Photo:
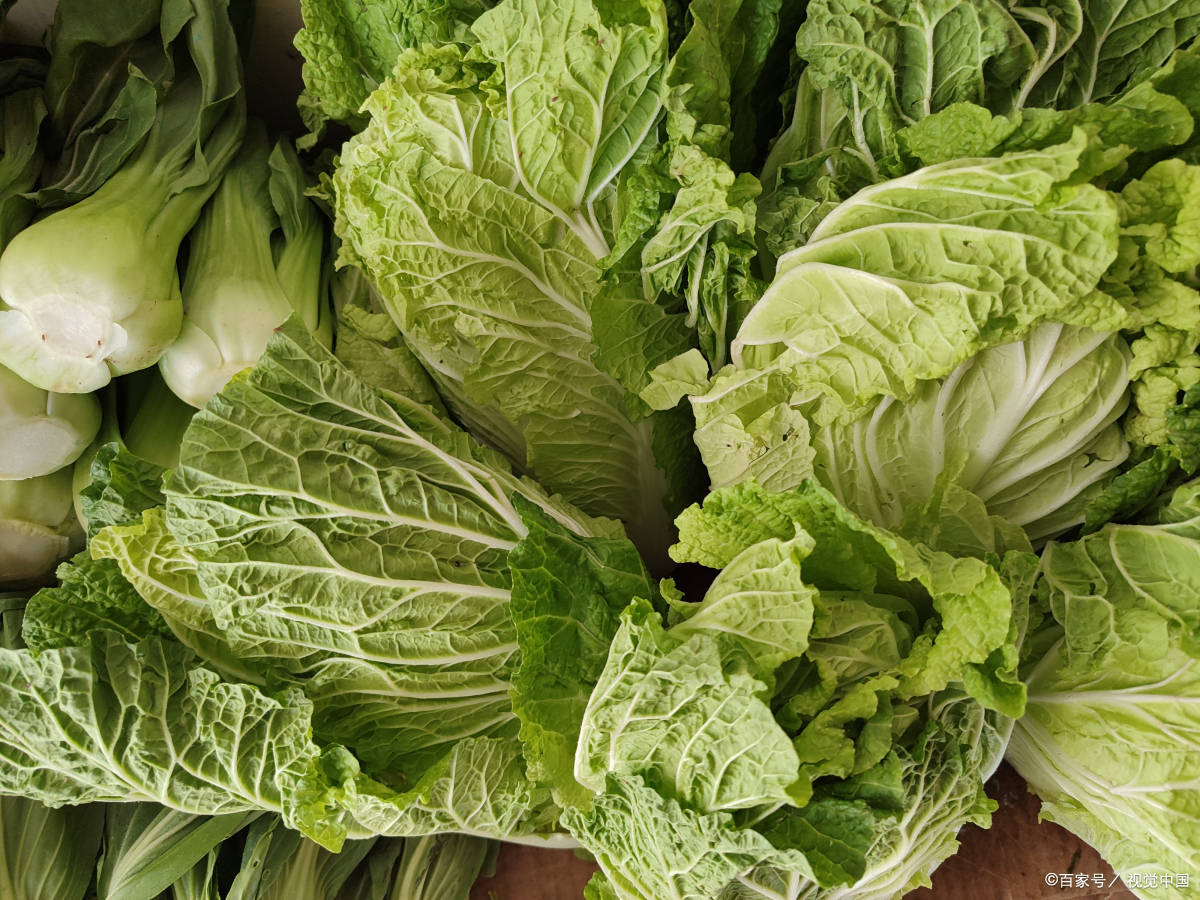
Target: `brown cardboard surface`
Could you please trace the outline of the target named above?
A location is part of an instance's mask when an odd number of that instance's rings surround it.
[[[1037,821],[1038,800],[1026,791],[1023,781],[1009,767],[1003,766],[989,785],[989,793],[1000,805],[990,830],[969,826],[960,834],[961,850],[934,873],[932,889],[920,889],[907,895],[908,900],[1118,900],[1134,897],[1090,846],[1055,824]],[[547,850],[511,845],[503,847],[495,876],[476,883],[471,900],[577,900],[596,866],[564,850]],[[1060,882],[1069,873],[1074,882],[1087,875],[1088,887],[1047,885],[1047,875]],[[1097,874],[1101,876],[1104,887],[1095,887]]]

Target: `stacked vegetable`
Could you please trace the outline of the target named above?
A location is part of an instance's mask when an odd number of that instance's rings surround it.
[[[77,517],[88,544],[31,597],[6,601],[22,623],[0,651],[0,784],[5,812],[59,822],[39,807],[88,804],[107,834],[96,891],[143,809],[180,848],[130,895],[242,895],[265,858],[321,869],[323,896],[461,896],[490,858],[486,838],[582,848],[600,863],[589,898],[900,897],[955,851],[961,825],[991,820],[985,782],[1006,755],[1044,800],[1043,812],[1093,843],[1120,872],[1185,872],[1200,852],[1200,480],[1199,144],[1200,6],[1185,0],[1130,7],[1093,2],[1015,8],[990,0],[813,0],[802,8],[770,0],[342,4],[304,0],[303,156],[245,116],[241,57],[251,10],[230,0],[143,0],[103,16],[63,0],[49,38],[50,64],[18,59],[4,87],[0,352],[11,413],[2,460],[16,496],[9,581],[35,579],[68,554]]]
[[[71,465],[94,438],[100,426],[100,405],[94,396],[56,393],[31,384],[0,364],[0,583],[23,581],[41,576],[68,554],[78,528],[71,503]],[[37,132],[46,113],[41,86],[45,68],[38,60],[19,57],[0,61],[0,221],[0,253],[32,216],[33,206],[24,194],[35,186],[43,160]]]

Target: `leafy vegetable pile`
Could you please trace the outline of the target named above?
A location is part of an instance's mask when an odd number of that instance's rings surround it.
[[[1200,51],[1200,2],[1004,4],[998,0],[822,0],[303,2],[304,135],[294,143],[245,114],[249,0],[136,0],[99,12],[83,0],[61,0],[43,53],[8,53],[0,69],[0,582],[8,586],[0,667],[0,809],[4,834],[42,834],[56,862],[27,872],[6,843],[0,873],[18,897],[269,897],[304,882],[312,897],[464,897],[500,840],[580,848],[600,863],[590,900],[892,898],[927,882],[965,824],[991,821],[985,782],[1006,756],[1043,800],[1043,814],[1090,841],[1120,873],[1188,871],[1200,854]],[[91,817],[91,844],[67,839],[72,814]],[[1154,898],[1191,897],[1187,885],[1161,886]]]

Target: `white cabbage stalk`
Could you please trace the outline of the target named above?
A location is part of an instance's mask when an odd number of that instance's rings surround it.
[[[67,467],[49,475],[17,481],[0,481],[0,584],[17,584],[36,580],[49,574],[58,562],[68,557],[81,542],[82,537],[73,507],[72,469]]]
[[[164,380],[180,399],[200,409],[239,372],[256,364],[273,332],[295,311],[308,328],[329,327],[319,314],[323,232],[312,208],[316,237],[314,242],[310,229],[290,236],[286,230],[279,256],[286,270],[277,273],[272,235],[280,228],[280,216],[271,200],[279,192],[268,167],[269,144],[261,127],[249,132],[242,150],[232,165],[190,237],[188,262],[183,288],[183,324],[177,340],[164,353],[159,364]],[[300,202],[312,206],[303,196],[303,177],[300,173]]]
[[[221,4],[188,3],[163,8],[160,36],[176,65],[156,98],[154,123],[138,147],[98,189],[75,204],[52,212],[20,231],[0,253],[0,362],[37,387],[60,392],[81,393],[96,391],[116,376],[151,367],[178,335],[182,317],[177,270],[179,248],[238,148],[246,125],[235,37]]]
[[[0,365],[0,480],[15,480],[33,478],[57,471],[77,459],[97,434],[102,420],[99,400],[93,394],[67,394],[50,392],[30,384],[13,372]]]
[[[148,147],[90,197],[37,221],[16,235],[0,257],[0,361],[34,385],[48,390],[77,393],[96,391],[113,377],[152,366],[180,332],[181,313],[176,262],[179,247],[209,192],[206,185],[178,189],[167,166],[158,166],[157,154]]]

